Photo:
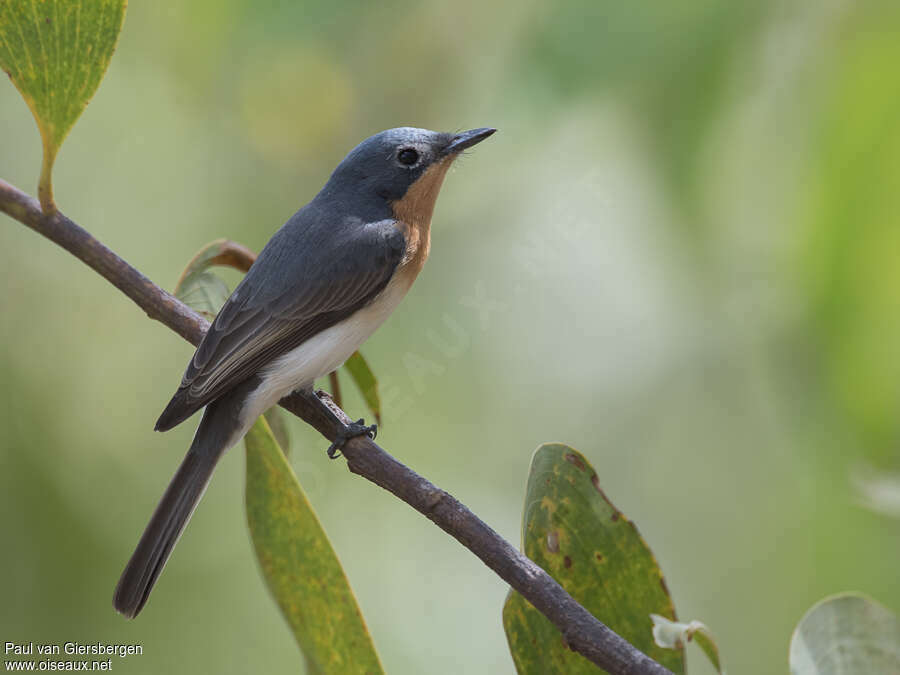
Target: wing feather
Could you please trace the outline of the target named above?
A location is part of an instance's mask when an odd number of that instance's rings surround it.
[[[321,218],[311,218],[301,210],[274,236],[220,311],[188,365],[179,388],[157,422],[159,431],[171,428],[255,373],[272,360],[298,346],[314,335],[346,318],[370,302],[385,288],[403,257],[407,245],[403,229],[392,219],[369,224],[349,219],[336,227]]]

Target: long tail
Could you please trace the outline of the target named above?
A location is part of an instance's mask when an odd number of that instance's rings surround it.
[[[202,496],[218,461],[224,452],[240,439],[238,422],[246,391],[246,387],[238,387],[235,391],[208,405],[189,451],[161,499],[116,587],[113,602],[115,609],[128,618],[133,618],[140,612],[179,538]]]

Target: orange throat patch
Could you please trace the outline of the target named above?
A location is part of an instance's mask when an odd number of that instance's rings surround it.
[[[454,157],[449,157],[430,166],[407,191],[403,198],[392,203],[393,216],[405,230],[407,249],[397,274],[407,280],[409,284],[413,282],[424,265],[430,251],[430,226],[435,204],[447,171],[452,163]]]

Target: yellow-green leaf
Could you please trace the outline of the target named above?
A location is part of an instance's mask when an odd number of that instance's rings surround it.
[[[361,353],[357,351],[345,362],[344,366],[361,393],[366,404],[373,414],[377,423],[381,425],[381,407],[377,381],[373,372]]]
[[[875,601],[857,593],[846,593],[827,598],[814,605],[801,620],[793,634],[790,647],[790,671],[792,675],[848,675],[900,673],[900,622],[895,614]]]
[[[523,546],[525,554],[549,573],[585,608],[636,647],[677,674],[684,673],[684,649],[665,649],[654,643],[650,614],[657,614],[674,621],[675,611],[658,564],[633,523],[616,508],[601,490],[597,474],[582,454],[563,444],[546,444],[538,448],[532,460],[523,518]],[[503,609],[503,623],[515,665],[520,675],[540,675],[596,673],[603,671],[566,646],[558,629],[516,592],[510,591]]]
[[[343,675],[383,673],[382,668],[369,633],[341,565],[311,506],[264,419],[260,418],[245,437],[247,463],[246,506],[250,532],[264,578],[288,623],[306,659],[308,672],[320,675],[339,674]]]
[[[43,161],[38,193],[45,212],[54,210],[51,180],[52,167],[61,144],[95,92],[106,71],[117,42],[125,14],[127,0],[0,0],[0,65],[18,89],[35,117],[43,142]]]
[[[265,412],[264,416],[271,429],[273,435],[280,448],[283,450],[286,456],[290,456],[290,437],[284,416],[284,412],[279,406],[274,406]]]

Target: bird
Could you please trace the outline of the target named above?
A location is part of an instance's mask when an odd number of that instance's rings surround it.
[[[409,127],[384,130],[359,143],[338,165],[322,189],[272,236],[249,270],[221,308],[189,362],[179,387],[155,424],[156,431],[168,431],[204,408],[203,415],[186,455],[157,506],[117,584],[112,604],[125,618],[134,618],[142,609],[202,495],[221,456],[242,439],[258,417],[284,397],[295,391],[337,418],[313,390],[315,380],[339,368],[399,305],[421,270],[430,252],[430,227],[436,200],[448,169],[463,151],[491,136],[497,129],[485,127],[454,134]],[[365,434],[373,437],[377,427],[359,421],[349,424],[340,423],[338,436],[327,451],[334,459],[348,439]]]

